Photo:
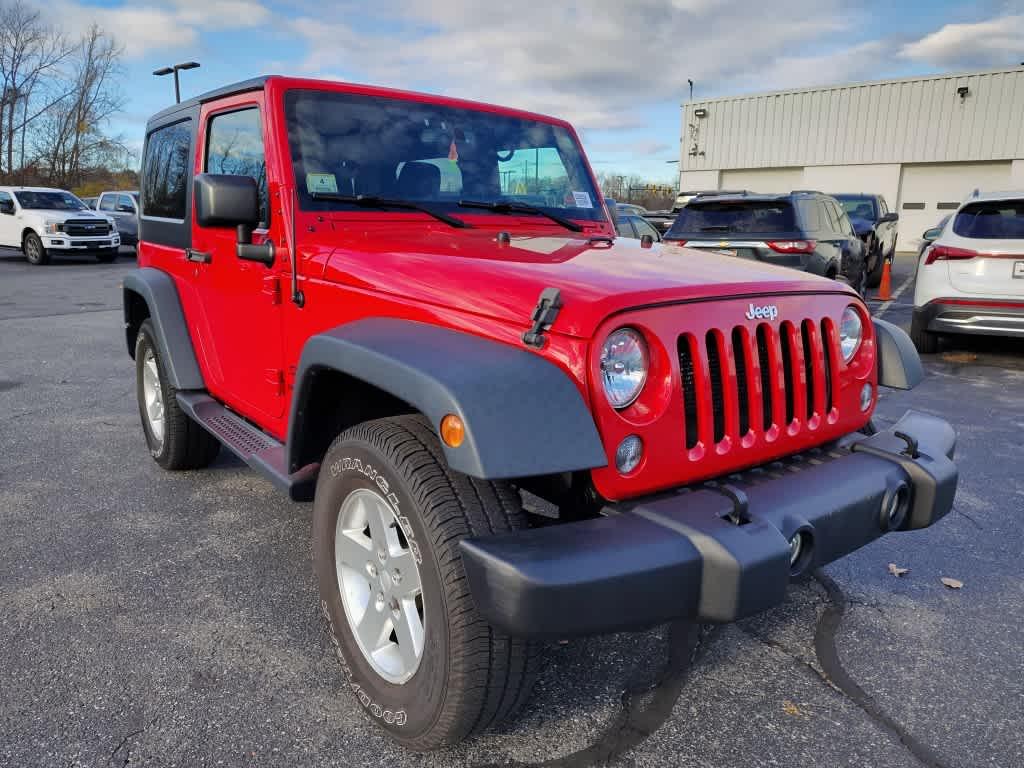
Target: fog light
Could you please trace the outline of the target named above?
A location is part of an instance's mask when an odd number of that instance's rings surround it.
[[[860,407],[862,411],[867,411],[871,406],[873,399],[873,386],[869,383],[865,383],[860,394]]]
[[[643,445],[641,438],[635,435],[630,435],[623,439],[617,449],[615,459],[616,467],[620,473],[627,474],[635,469],[638,465],[642,457]]]
[[[893,531],[898,530],[904,525],[909,508],[910,491],[907,485],[902,482],[883,499],[881,513],[882,530]]]

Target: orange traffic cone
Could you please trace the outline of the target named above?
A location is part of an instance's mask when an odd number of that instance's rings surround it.
[[[878,299],[882,301],[887,301],[891,300],[891,266],[889,260],[886,259],[883,263],[883,267],[878,294]]]

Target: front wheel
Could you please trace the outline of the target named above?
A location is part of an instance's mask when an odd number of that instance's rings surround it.
[[[458,542],[465,538],[507,532],[527,525],[518,494],[509,484],[477,480],[448,469],[438,439],[422,416],[404,416],[363,423],[344,432],[331,446],[320,468],[313,513],[313,550],[322,608],[349,684],[362,708],[398,742],[419,751],[448,746],[503,720],[518,709],[530,693],[539,663],[535,644],[504,635],[488,625],[478,613],[468,589]]]
[[[30,264],[37,265],[44,265],[48,263],[50,258],[39,236],[33,232],[28,232],[23,241],[23,253]]]

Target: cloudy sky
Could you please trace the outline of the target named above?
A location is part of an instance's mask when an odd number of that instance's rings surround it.
[[[521,107],[569,118],[580,131],[595,169],[673,180],[676,167],[665,162],[678,157],[679,107],[693,79],[697,97],[1019,64],[1024,61],[1024,0],[895,0],[593,0],[589,2],[538,0],[392,0],[277,3],[261,0],[135,0],[129,2],[49,0],[39,6],[71,34],[97,22],[124,46],[126,112],[115,127],[131,145],[140,145],[146,117],[174,100],[171,78],[156,79],[149,73],[160,66],[196,59],[203,68],[182,73],[183,97],[262,73],[301,74],[416,89]]]

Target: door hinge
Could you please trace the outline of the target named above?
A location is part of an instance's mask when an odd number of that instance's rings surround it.
[[[265,369],[265,378],[275,389],[277,396],[284,396],[286,388],[285,372],[281,369]]]
[[[271,305],[279,305],[281,302],[281,289],[280,278],[276,276],[267,276],[263,278],[263,287],[262,292],[269,296]]]
[[[562,306],[559,289],[548,287],[541,292],[538,302],[531,315],[532,326],[530,330],[523,333],[522,338],[523,343],[538,349],[543,348],[545,341],[544,333],[548,330],[556,319]]]
[[[294,389],[296,373],[296,366],[292,365],[287,367],[285,370],[285,385],[287,390],[290,391]]]

